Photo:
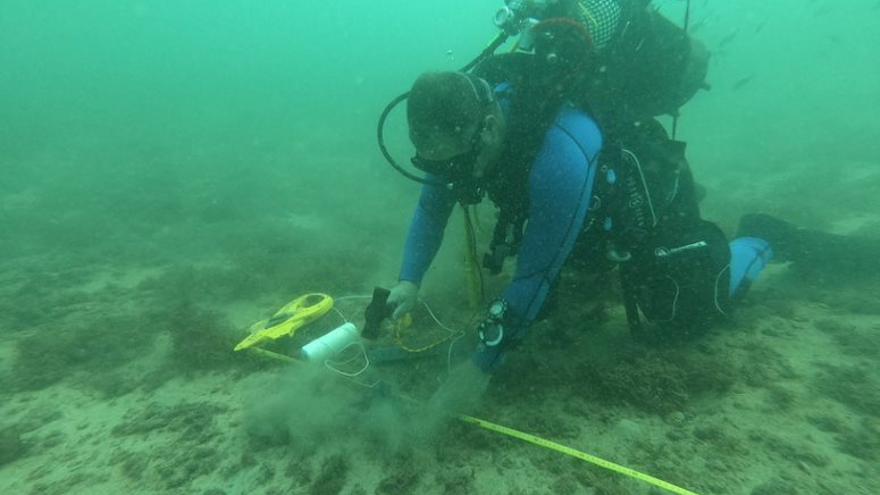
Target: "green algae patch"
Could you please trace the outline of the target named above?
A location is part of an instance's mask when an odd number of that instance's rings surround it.
[[[25,456],[28,451],[28,446],[21,438],[19,432],[12,428],[7,428],[0,431],[0,467],[13,462]]]
[[[155,335],[148,323],[135,315],[107,316],[90,321],[84,321],[56,328],[42,327],[19,339],[16,343],[12,373],[13,383],[18,390],[40,390],[78,372],[85,372],[92,376],[104,376],[151,351]]]

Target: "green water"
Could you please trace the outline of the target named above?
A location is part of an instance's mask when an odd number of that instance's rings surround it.
[[[331,393],[312,381],[289,384],[286,372],[229,352],[248,326],[308,290],[356,296],[394,283],[418,188],[386,166],[374,141],[378,113],[422,71],[460,68],[497,33],[491,21],[500,1],[410,1],[2,0],[0,15],[0,493],[649,493],[643,485],[457,424],[438,437],[418,430],[412,417],[388,406],[355,410],[350,392]],[[618,306],[593,311],[574,293],[563,296],[564,311],[544,326],[510,366],[518,371],[495,380],[480,415],[623,463],[703,493],[875,493],[880,484],[880,396],[877,281],[846,272],[833,281],[792,275],[783,268],[772,273],[726,331],[696,346],[653,351],[631,346]],[[731,233],[741,213],[764,210],[805,226],[869,238],[880,238],[880,63],[880,4],[876,0],[692,1],[691,32],[713,52],[708,81],[712,86],[683,107],[679,126],[696,178],[707,190],[703,213]],[[444,321],[465,327],[460,227],[456,221],[422,291]],[[426,398],[446,372],[443,358],[393,366],[387,374],[407,393]],[[389,143],[402,158],[411,152],[399,114],[389,124]],[[684,0],[653,2],[676,23],[684,18]],[[269,422],[287,432],[252,435],[254,422]],[[351,299],[338,305],[348,315],[359,315],[364,306]]]

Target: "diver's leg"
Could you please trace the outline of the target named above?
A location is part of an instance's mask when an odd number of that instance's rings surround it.
[[[730,282],[729,293],[732,301],[743,297],[753,282],[759,277],[761,273],[774,256],[774,251],[768,242],[762,239],[754,237],[741,237],[730,242],[731,259],[730,264]]]
[[[833,234],[825,232],[800,228],[792,224],[764,214],[750,214],[742,217],[737,235],[763,238],[772,246],[775,259],[779,261],[790,261],[800,268],[809,271],[848,276],[877,276],[880,272],[880,239]]]
[[[782,262],[791,261],[797,256],[798,244],[797,228],[791,224],[766,214],[748,214],[741,217],[736,237],[752,237],[766,240],[773,248],[774,260]]]

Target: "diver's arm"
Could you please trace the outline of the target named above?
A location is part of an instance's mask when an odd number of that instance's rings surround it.
[[[588,213],[596,171],[596,158],[601,147],[601,135],[592,121],[583,116],[573,126],[580,137],[580,144],[570,131],[557,126],[548,133],[545,143],[532,168],[530,179],[530,205],[528,225],[518,253],[515,276],[502,297],[507,303],[503,340],[493,348],[484,340],[474,357],[475,364],[485,371],[493,371],[500,363],[500,355],[506,347],[520,339],[541,310],[553,285],[583,228]]]
[[[399,280],[419,285],[426,272],[441,246],[446,225],[455,204],[454,194],[447,188],[438,184],[427,184],[422,187],[421,195],[408,232]]]
[[[515,276],[503,295],[511,308],[523,323],[529,324],[536,318],[544,303],[554,282],[583,228],[590,204],[595,173],[594,159],[598,151],[581,150],[577,142],[559,128],[555,128],[548,135],[548,140],[533,168],[530,179],[530,204],[529,219],[523,240],[517,255],[517,264]]]

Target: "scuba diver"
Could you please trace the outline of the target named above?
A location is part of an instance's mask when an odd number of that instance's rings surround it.
[[[500,365],[503,352],[522,340],[529,326],[538,319],[563,267],[573,257],[600,270],[619,266],[629,322],[634,333],[644,333],[648,322],[660,325],[664,331],[695,335],[728,309],[732,300],[742,295],[773,255],[768,243],[757,238],[740,238],[729,244],[720,229],[700,218],[693,182],[680,146],[666,138],[663,127],[651,127],[655,138],[628,149],[606,140],[594,117],[571,101],[571,95],[582,95],[594,60],[592,40],[583,25],[568,19],[549,19],[534,26],[535,52],[522,60],[524,70],[504,73],[490,58],[472,72],[425,73],[416,80],[408,97],[407,116],[410,138],[417,151],[411,163],[427,175],[408,235],[399,281],[387,299],[397,317],[413,309],[420,284],[441,244],[446,224],[456,203],[472,206],[488,196],[501,211],[484,267],[497,274],[508,256],[516,256],[515,276],[500,298],[490,304],[485,320],[478,327],[480,342],[471,362],[484,372],[492,372]]]
[[[716,225],[701,218],[697,189],[685,156],[685,144],[671,138],[654,116],[683,103],[694,93],[666,92],[679,98],[632,99],[627,111],[613,112],[615,102],[595,75],[610,74],[606,50],[613,50],[614,40],[594,36],[583,19],[567,16],[528,21],[528,51],[496,56],[481,56],[460,71],[422,74],[409,91],[389,104],[379,121],[379,147],[393,167],[423,186],[409,231],[399,281],[386,300],[396,319],[411,311],[416,305],[420,285],[443,240],[445,227],[456,203],[468,208],[488,197],[498,209],[498,220],[483,265],[493,275],[502,271],[506,258],[517,257],[513,278],[498,299],[492,302],[477,329],[479,342],[467,368],[487,377],[500,367],[504,353],[522,341],[531,324],[543,317],[561,270],[577,268],[600,274],[617,268],[627,321],[634,338],[653,340],[698,337],[729,312],[772,259],[807,264],[816,262],[816,254],[840,256],[851,246],[843,237],[801,229],[766,215],[748,215],[742,218],[737,238],[730,242]],[[396,163],[384,145],[383,125],[391,109],[406,100],[409,137],[417,152],[410,162],[426,176],[415,176]],[[544,2],[548,8],[569,5],[648,5],[647,0],[566,2]],[[654,12],[641,10],[640,14],[663,26]],[[632,21],[614,29],[631,32]],[[878,243],[867,243],[866,254]],[[672,106],[652,104],[664,100]]]

